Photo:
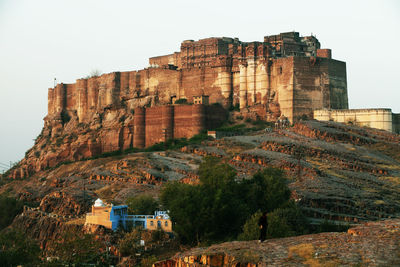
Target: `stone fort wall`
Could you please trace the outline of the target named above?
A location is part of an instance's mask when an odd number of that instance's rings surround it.
[[[365,126],[373,128],[380,129],[395,133],[400,133],[399,122],[400,114],[393,114],[391,109],[359,109],[337,110],[328,110],[314,110],[314,119],[318,120],[327,121],[332,120],[337,122],[346,123],[350,123],[361,126]]]
[[[189,40],[182,42],[180,51],[168,55],[149,58],[150,67],[143,70],[111,73],[85,79],[79,79],[73,84],[60,84],[48,90],[48,119],[56,118],[61,111],[76,112],[79,122],[90,122],[95,114],[111,106],[131,108],[172,104],[172,99],[186,98],[191,103],[194,96],[209,95],[210,104],[219,103],[226,108],[237,105],[242,109],[257,107],[263,119],[274,120],[283,114],[292,121],[303,116],[312,117],[313,110],[325,108],[336,109],[348,109],[346,71],[346,63],[332,59],[331,49],[321,49],[319,41],[313,36],[300,37],[297,31],[264,37],[264,42],[243,42],[235,38],[208,38],[197,41]]]
[[[219,127],[227,118],[226,112],[222,107],[214,105],[212,106],[208,106],[201,104],[197,104],[195,105],[169,105],[146,108],[140,107],[136,108],[134,112],[133,146],[133,147],[142,148],[150,146],[154,144],[167,141],[168,139],[189,138],[200,133],[203,129]]]

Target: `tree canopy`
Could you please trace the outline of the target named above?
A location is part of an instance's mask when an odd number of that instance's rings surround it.
[[[0,266],[5,266],[30,265],[34,266],[39,263],[40,259],[39,260],[40,249],[37,243],[22,233],[15,231],[4,231],[0,233]]]
[[[21,213],[23,208],[23,202],[15,199],[16,198],[11,198],[4,195],[0,195],[0,230],[6,227],[11,224],[11,223],[17,214]]]
[[[256,220],[256,216],[262,211],[272,212],[279,208],[285,208],[288,204],[291,193],[287,186],[283,171],[277,169],[269,168],[257,173],[250,179],[241,180],[237,179],[235,170],[226,163],[222,163],[219,159],[207,156],[199,168],[200,184],[194,186],[175,182],[165,185],[161,193],[161,201],[164,207],[169,210],[172,219],[174,223],[174,229],[179,235],[182,242],[191,244],[206,243],[236,239],[249,217],[252,222],[247,227],[253,234],[245,233],[253,238],[258,230],[250,229]],[[288,236],[298,229],[292,230],[293,225],[291,219],[288,223]]]
[[[128,198],[126,202],[128,206],[128,210],[130,214],[143,215],[149,215],[153,214],[157,210],[159,205],[157,200],[155,200],[152,196],[148,195],[141,195],[137,196]]]

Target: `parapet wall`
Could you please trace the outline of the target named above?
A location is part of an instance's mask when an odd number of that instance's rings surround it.
[[[334,121],[344,123],[350,123],[355,124],[361,126],[365,126],[373,128],[385,130],[390,132],[399,133],[399,114],[393,114],[391,109],[356,109],[334,110],[330,110],[325,109],[321,110],[314,110],[314,119],[324,121]]]
[[[87,123],[92,121],[94,115],[112,107],[125,107],[129,110],[145,106],[151,107],[171,104],[173,99],[185,99],[189,102],[193,102],[193,96],[208,95],[210,104],[218,103],[227,108],[238,105],[243,109],[256,107],[263,119],[274,120],[282,115],[287,116],[291,122],[305,115],[311,118],[313,109],[340,109],[348,107],[347,98],[346,63],[332,59],[331,49],[320,49],[320,44],[315,36],[301,37],[296,31],[264,37],[264,42],[243,42],[233,37],[207,38],[196,41],[188,40],[181,43],[180,52],[149,58],[150,67],[139,71],[117,72],[84,79],[78,79],[75,84],[59,84],[48,91],[48,119],[57,118],[63,112],[67,112],[70,116],[76,114],[79,122]]]
[[[393,115],[392,113],[393,132],[400,134],[400,113],[398,114],[393,113]]]
[[[202,104],[197,104],[195,105],[169,105],[146,108],[136,108],[134,115],[134,126],[133,147],[142,148],[150,146],[154,144],[167,141],[168,139],[189,138],[199,133],[203,130],[210,128],[214,128],[222,124],[227,119],[227,113],[221,106],[206,106]]]

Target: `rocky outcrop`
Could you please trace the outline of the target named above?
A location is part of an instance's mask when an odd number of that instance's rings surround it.
[[[230,266],[260,267],[265,266],[396,266],[400,265],[400,248],[398,244],[400,239],[400,219],[366,223],[349,229],[347,233],[325,233],[277,239],[269,239],[262,243],[257,241],[237,242],[231,242],[214,245],[207,248],[195,248],[185,252],[179,253],[170,259],[155,263],[153,267],[159,267]]]
[[[42,211],[48,213],[53,213],[64,216],[75,216],[84,215],[90,208],[95,198],[93,192],[80,190],[75,188],[73,189],[64,189],[60,191],[55,191],[43,197],[38,208]]]
[[[87,197],[91,194],[110,202],[123,203],[128,197],[145,193],[157,197],[160,188],[165,182],[174,181],[191,184],[199,184],[198,168],[204,156],[216,156],[236,169],[239,179],[247,179],[256,172],[266,167],[276,167],[285,171],[293,197],[314,224],[327,220],[354,223],[389,218],[400,217],[400,201],[398,197],[400,190],[400,163],[398,135],[368,128],[364,128],[332,122],[305,121],[294,126],[266,131],[252,132],[246,135],[226,137],[220,139],[204,141],[200,144],[187,146],[178,151],[149,152],[133,153],[121,156],[76,162],[45,171],[41,171],[26,180],[16,180],[0,189],[9,192],[14,192],[17,197],[25,201],[42,203],[40,208],[44,211],[65,215],[81,214],[88,207],[83,205],[83,188]]]
[[[60,164],[92,158],[101,154],[136,148],[144,148],[174,138],[189,138],[199,133],[206,128],[213,128],[222,124],[226,119],[227,113],[221,106],[215,105],[211,106],[197,105],[160,106],[148,108],[139,108],[131,111],[126,108],[115,105],[96,111],[88,121],[80,122],[77,116],[74,112],[65,111],[46,117],[44,127],[41,134],[37,138],[33,147],[27,151],[24,159],[10,172],[10,176],[15,179],[27,177],[37,172],[55,167]]]
[[[12,223],[12,227],[21,231],[30,237],[39,241],[41,249],[46,250],[51,243],[58,239],[62,238],[63,234],[68,231],[79,233],[82,229],[82,225],[74,224],[66,224],[64,219],[56,216],[51,216],[47,214],[39,212],[25,209],[23,213],[17,216]]]

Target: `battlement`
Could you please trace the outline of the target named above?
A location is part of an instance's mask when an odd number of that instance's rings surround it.
[[[222,55],[232,58],[261,57],[275,57],[298,56],[318,56],[317,52],[320,48],[320,44],[318,40],[315,36],[309,36],[301,37],[298,32],[288,32],[264,37],[264,42],[255,41],[251,42],[241,42],[238,38],[222,37],[213,37],[201,39],[197,41],[191,40],[186,40],[181,43],[180,52],[176,52],[172,54],[163,56],[149,58],[149,64],[159,66],[174,65],[180,68],[188,68],[204,66],[211,66],[210,61]],[[321,57],[327,57],[326,48],[320,52]],[[237,60],[234,64],[238,64]]]
[[[271,121],[283,115],[292,120],[305,115],[311,117],[314,109],[328,108],[341,109],[347,107],[346,63],[332,59],[331,49],[321,49],[318,39],[314,36],[300,36],[298,32],[288,32],[275,35],[265,36],[263,41],[243,42],[237,38],[221,37],[204,38],[197,41],[189,40],[181,42],[180,51],[166,55],[149,58],[150,67],[143,70],[111,73],[87,79],[78,79],[75,84],[59,84],[48,92],[48,118],[52,118],[63,112],[76,113],[80,123],[90,121],[94,114],[111,107],[126,107],[129,111],[142,106],[154,106],[171,104],[174,99],[184,98],[193,103],[196,96],[209,95],[209,104],[219,103],[226,108],[236,105],[245,108],[257,106],[261,116]]]
[[[396,133],[400,133],[399,114],[394,114],[391,109],[381,108],[377,108],[373,109],[357,109],[335,110],[324,109],[322,110],[314,110],[314,119],[325,121],[334,121],[344,123],[348,123],[357,125],[370,127]]]

